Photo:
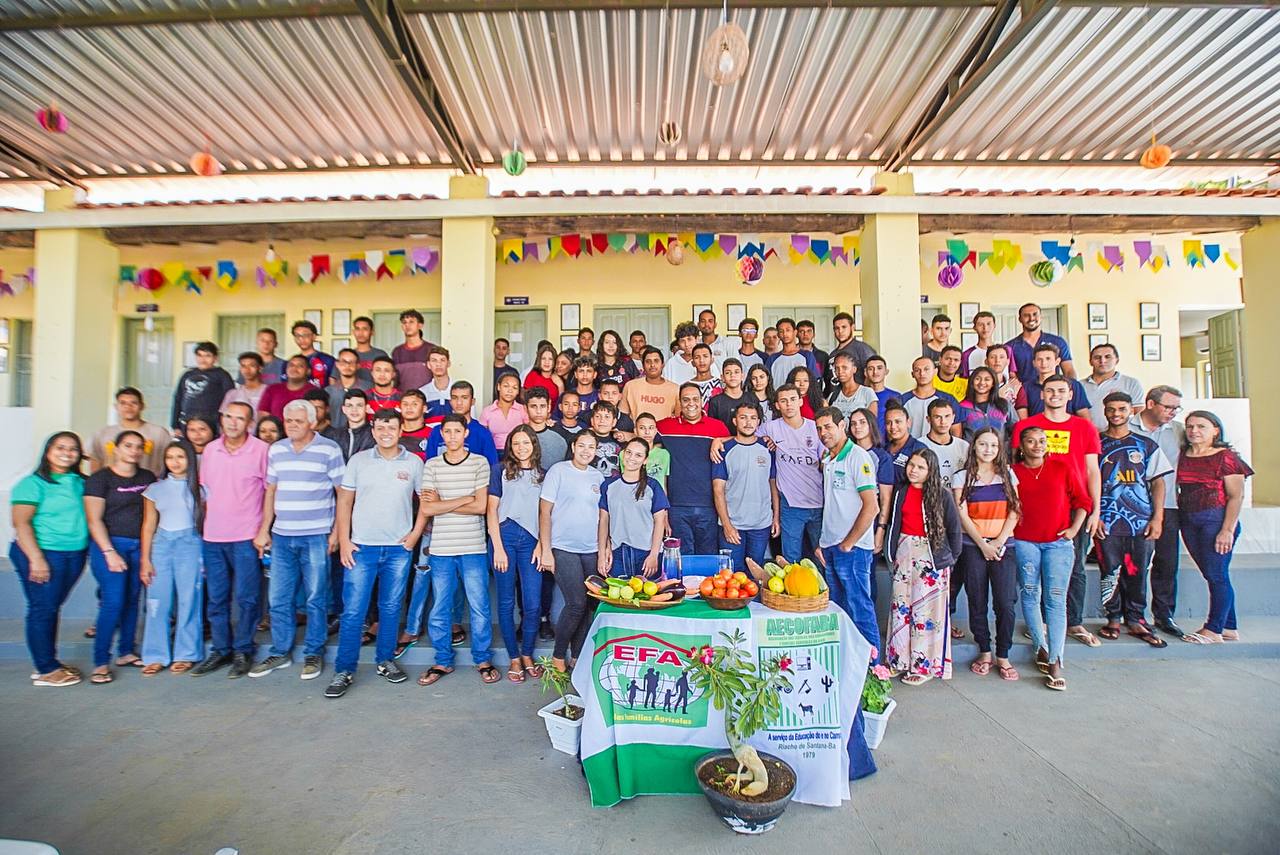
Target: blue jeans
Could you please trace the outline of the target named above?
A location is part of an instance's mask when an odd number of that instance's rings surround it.
[[[1067,621],[1067,594],[1070,583],[1075,552],[1072,540],[1060,539],[1052,542],[1038,543],[1021,540],[1014,541],[1022,612],[1037,651],[1046,650],[1050,663],[1062,661]],[[1044,593],[1044,616],[1042,622],[1041,609],[1042,588]],[[1046,644],[1044,624],[1048,626],[1048,638]]]
[[[727,541],[722,532],[719,538],[719,548],[730,550],[732,557],[734,570],[746,570],[745,558],[749,557],[758,564],[762,565],[770,559],[768,555],[771,535],[771,527],[752,530],[738,528],[740,543],[732,544]]]
[[[195,530],[169,531],[158,529],[152,542],[150,558],[154,569],[154,577],[145,594],[145,622],[141,655],[145,664],[169,665],[174,661],[198,662],[204,655],[202,623],[203,579],[201,568],[201,541]],[[171,646],[170,623],[175,597],[177,602],[176,630]]]
[[[879,652],[881,646],[874,602],[871,598],[870,577],[874,554],[871,550],[856,547],[846,552],[835,546],[822,548],[826,566],[826,577],[829,583],[831,599],[846,612],[865,639]]]
[[[43,583],[30,582],[30,562],[15,541],[10,547],[9,556],[21,581],[27,601],[25,625],[26,641],[36,672],[46,674],[64,667],[56,654],[57,633],[62,605],[83,572],[87,551],[83,549],[71,551],[41,550],[49,569],[49,580]]]
[[[512,519],[507,519],[500,524],[501,541],[508,560],[508,569],[504,572],[494,572],[497,595],[498,621],[508,655],[514,661],[520,656],[532,656],[538,630],[543,580],[535,562],[534,555],[537,539]],[[515,595],[518,582],[523,606],[518,640],[515,619]]]
[[[383,662],[392,659],[395,650],[400,612],[413,553],[398,544],[377,546],[359,546],[355,554],[355,566],[345,570],[342,598],[344,606],[340,621],[335,671],[354,673],[357,667],[364,621],[374,583],[378,584],[378,628],[375,647],[375,662]]]
[[[126,562],[126,569],[117,573],[109,570],[106,556],[96,543],[90,542],[89,561],[91,571],[99,586],[99,603],[94,644],[94,667],[109,665],[111,644],[118,632],[118,657],[136,655],[136,636],[139,600],[142,586],[140,576],[140,540],[136,538],[117,537],[111,536],[110,541],[118,556]]]
[[[780,493],[780,512],[781,546],[783,555],[790,561],[796,562],[813,554],[812,549],[816,549],[821,534],[822,508],[800,508],[791,506]],[[806,540],[810,542],[811,546],[806,547]]]
[[[672,506],[669,512],[669,520],[672,536],[680,540],[680,550],[682,555],[715,555],[719,538],[718,518],[712,507]]]
[[[634,576],[642,576],[643,566],[649,555],[649,550],[636,548],[625,544],[615,545],[612,552],[612,564],[609,570],[609,575],[620,578],[630,578]],[[661,564],[659,560],[659,570],[661,570]]]
[[[327,535],[284,535],[272,533],[272,569],[269,588],[272,645],[270,655],[289,656],[294,645],[296,629],[295,599],[300,586],[304,593],[307,620],[304,638],[304,656],[322,655],[327,641],[327,619],[329,603],[329,559]]]
[[[487,553],[482,552],[455,556],[430,555],[433,601],[428,618],[428,633],[435,652],[436,666],[452,667],[455,658],[451,644],[452,619],[454,610],[455,594],[459,586],[459,576],[470,610],[470,638],[473,663],[477,666],[492,662],[492,633],[488,586],[489,571]]]
[[[421,636],[426,604],[432,588],[430,566],[415,569],[413,574],[412,587],[405,627],[406,635]]]
[[[1204,627],[1220,635],[1224,630],[1237,630],[1237,624],[1234,603],[1234,590],[1230,579],[1229,572],[1233,551],[1223,555],[1216,552],[1214,545],[1217,533],[1221,530],[1225,515],[1225,507],[1181,513],[1179,523],[1181,534],[1188,551],[1208,584],[1210,597],[1208,615]],[[1235,539],[1239,537],[1241,529],[1238,523],[1235,530]]]
[[[207,601],[207,617],[211,633],[211,652],[217,656],[234,652],[252,656],[255,651],[254,635],[259,618],[259,592],[261,581],[261,567],[258,554],[250,540],[231,542],[203,542],[203,551]],[[234,599],[236,617],[233,636],[232,631],[231,612]]]

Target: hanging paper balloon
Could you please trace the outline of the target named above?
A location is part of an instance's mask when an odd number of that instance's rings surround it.
[[[502,161],[505,172],[512,176],[520,176],[525,170],[527,165],[527,161],[524,153],[515,147],[510,151],[503,155]]]
[[[959,264],[953,263],[949,263],[942,267],[938,273],[937,280],[940,286],[944,288],[951,289],[957,287],[963,282],[964,276],[963,268]]]
[[[666,250],[666,259],[668,263],[674,266],[678,266],[682,264],[684,260],[684,251],[682,241],[672,238],[668,244]]]
[[[744,256],[737,261],[737,271],[742,283],[747,286],[753,286],[759,284],[762,280],[764,272],[764,264],[762,259],[757,256]]]
[[[658,138],[659,142],[667,147],[674,147],[680,142],[682,135],[680,126],[674,121],[669,120],[664,122],[659,126]]]
[[[165,285],[165,276],[159,269],[148,267],[137,272],[136,286],[149,291],[156,291]]]
[[[1147,169],[1159,169],[1168,165],[1171,159],[1172,151],[1168,145],[1156,144],[1153,135],[1153,145],[1145,150],[1140,158],[1140,165]]]
[[[206,177],[221,175],[224,169],[220,163],[211,153],[207,146],[205,150],[193,154],[189,162],[191,169],[195,174]]]
[[[38,123],[45,131],[52,133],[65,133],[68,129],[69,123],[65,114],[59,111],[57,103],[53,101],[45,108],[38,110],[35,115]]]
[[[1042,260],[1029,266],[1029,276],[1031,283],[1037,287],[1048,287],[1061,279],[1064,268],[1058,261]]]

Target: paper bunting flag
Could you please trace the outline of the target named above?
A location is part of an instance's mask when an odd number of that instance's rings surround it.
[[[12,284],[4,278],[4,271],[0,268],[0,296],[16,296],[15,290]]]
[[[594,233],[590,235],[590,241],[589,245],[594,254],[603,254],[609,246],[609,238],[607,234],[603,233]]]
[[[132,265],[119,267],[119,282],[132,284],[136,283],[137,273],[137,267]]]
[[[415,273],[420,273],[431,274],[436,268],[439,261],[439,253],[436,249],[429,247],[418,247],[413,249],[411,255]]]
[[[508,263],[518,263],[523,257],[524,242],[518,238],[503,240],[500,252],[503,259]]]
[[[722,234],[718,236],[718,243],[721,251],[725,256],[732,255],[735,251],[738,239],[736,235],[726,234]]]
[[[184,270],[178,281],[184,286],[186,291],[193,293],[198,296],[202,295],[202,287],[197,283],[190,270]]]
[[[404,249],[388,251],[384,263],[389,272],[392,277],[399,276],[404,270],[408,259]]]
[[[380,250],[369,250],[364,253],[364,262],[369,271],[378,271],[383,262],[383,252]]]
[[[201,266],[196,268],[197,271],[203,283],[208,284],[212,275],[213,268],[210,266]]]
[[[640,251],[650,252],[652,238],[655,237],[648,233],[635,234],[631,251],[634,252]]]
[[[1221,256],[1221,249],[1219,244],[1204,244],[1203,248],[1205,256],[1210,263],[1217,263]]]
[[[628,235],[621,233],[609,233],[607,239],[609,247],[615,252],[624,252],[628,241]]]
[[[982,263],[978,252],[969,248],[967,241],[960,239],[947,239],[947,250],[954,263],[962,267],[967,263],[975,269]]]
[[[28,268],[25,274],[13,275],[10,279],[6,279],[4,271],[0,269],[0,295],[11,296],[17,296],[33,285],[35,278],[35,268]]]
[[[1239,270],[1239,264],[1233,256],[1233,252],[1238,252],[1238,250],[1224,250],[1223,255],[1223,261],[1234,271]]]
[[[993,256],[993,252],[978,252],[975,267],[987,265],[990,260]],[[971,255],[974,253],[971,250]],[[963,264],[958,265],[963,267]]]
[[[1020,245],[1005,239],[994,239],[992,243],[992,252],[988,263],[993,272],[997,274],[1006,269],[1011,271],[1022,261],[1022,251]]]
[[[307,261],[300,264],[297,269],[299,282],[307,284],[314,284],[315,279],[312,261]]]
[[[571,257],[576,258],[580,257],[582,249],[582,244],[581,235],[574,234],[572,235],[566,235],[562,236],[561,241],[562,248],[565,253]]]
[[[231,291],[237,283],[238,277],[238,271],[234,261],[218,261],[216,264],[216,280],[218,285],[224,290]]]
[[[832,247],[830,251],[830,259],[833,265],[839,262],[848,263],[847,253],[843,247]]]
[[[184,264],[180,262],[169,262],[160,267],[161,272],[164,276],[166,284],[176,285],[182,279],[186,269]]]
[[[1062,244],[1057,241],[1041,241],[1041,253],[1049,260],[1057,261],[1065,266],[1069,264],[1071,257],[1071,244]]]
[[[350,279],[364,275],[365,270],[365,262],[361,257],[343,259],[342,266],[341,279],[346,284]]]
[[[669,236],[664,234],[650,233],[649,238],[655,256],[660,255],[664,255],[666,251],[666,246],[669,241]]]
[[[813,259],[820,263],[825,262],[829,256],[830,250],[830,240],[811,239],[810,244],[810,252]]]
[[[1198,266],[1202,268],[1205,266],[1205,257],[1202,242],[1198,240],[1183,240],[1183,256],[1188,266],[1193,268]]]
[[[851,264],[856,265],[860,263],[860,235],[844,235],[842,239],[842,247],[845,258]]]
[[[719,247],[714,233],[697,233],[694,237],[694,242],[692,246],[695,252],[701,259],[706,260],[713,256],[719,254]]]
[[[523,247],[523,254],[526,259],[532,258],[534,260],[539,260],[539,243],[530,241],[525,241]]]
[[[1118,245],[1103,245],[1098,242],[1091,242],[1088,249],[1093,255],[1095,260],[1104,271],[1109,273],[1117,269],[1123,271],[1124,260],[1124,253]]]
[[[1134,241],[1133,244],[1135,254],[1139,262],[1140,269],[1148,264],[1151,260],[1153,253],[1153,246],[1151,241]]]
[[[311,273],[310,282],[314,283],[319,277],[331,274],[331,257],[327,254],[312,255],[310,259]]]
[[[548,239],[548,260],[553,259],[564,252],[562,245],[562,238],[559,236],[554,236]]]

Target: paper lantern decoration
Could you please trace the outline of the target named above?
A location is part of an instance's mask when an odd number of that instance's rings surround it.
[[[136,286],[149,291],[156,291],[163,287],[166,281],[163,273],[159,269],[148,267],[137,272]]]
[[[1032,284],[1037,287],[1048,287],[1061,279],[1064,273],[1064,267],[1060,262],[1052,260],[1042,260],[1029,266],[1029,278]]]
[[[211,153],[210,149],[206,146],[204,150],[193,154],[189,162],[190,166],[194,174],[206,177],[212,177],[222,174],[223,168],[221,164]]]
[[[37,122],[41,128],[50,133],[67,133],[69,122],[65,114],[60,111],[55,100],[45,108],[38,110],[35,115]]]
[[[666,250],[666,260],[673,266],[678,266],[682,264],[684,260],[684,251],[682,241],[673,238],[668,244]]]
[[[1171,160],[1172,154],[1171,148],[1167,145],[1156,143],[1156,139],[1153,133],[1152,140],[1152,145],[1144,151],[1139,160],[1141,166],[1147,169],[1160,169],[1168,165]]]
[[[740,79],[746,72],[749,50],[746,36],[743,30],[736,24],[726,20],[710,36],[703,48],[700,64],[702,73],[714,84],[720,86],[731,84]]]
[[[504,171],[511,176],[519,176],[524,172],[527,166],[527,160],[525,155],[516,144],[512,150],[504,154],[502,160]]]
[[[963,281],[964,277],[963,267],[953,262],[945,265],[938,272],[937,280],[940,286],[947,289],[957,288]]]
[[[682,135],[680,126],[674,121],[669,120],[664,122],[659,126],[658,139],[661,144],[667,147],[674,147],[680,142]]]
[[[757,256],[744,256],[737,261],[737,271],[742,283],[747,286],[757,285],[763,279],[764,269],[763,260]]]

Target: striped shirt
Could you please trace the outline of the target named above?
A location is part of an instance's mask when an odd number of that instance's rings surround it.
[[[443,501],[476,494],[480,490],[487,492],[490,480],[490,466],[488,460],[480,454],[468,452],[467,456],[459,463],[449,463],[443,453],[426,461],[422,482],[422,490],[434,490]],[[486,553],[485,514],[447,513],[433,517],[429,554],[444,556]]]
[[[289,536],[329,535],[335,518],[335,489],[342,481],[344,462],[339,445],[315,433],[310,443],[299,452],[295,451],[292,439],[281,439],[270,446],[267,457],[267,484],[276,486],[272,533]]]

